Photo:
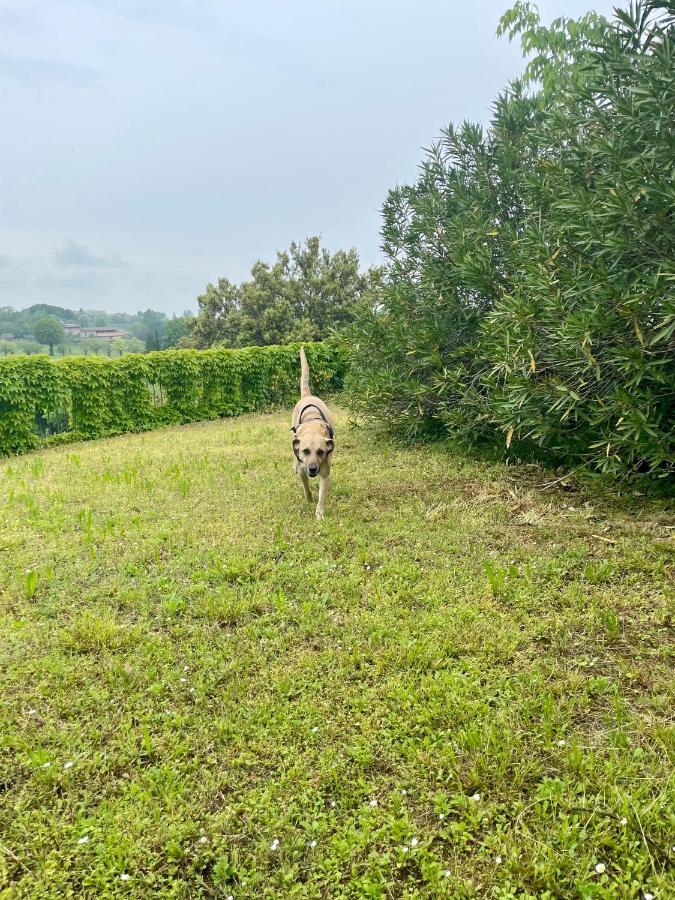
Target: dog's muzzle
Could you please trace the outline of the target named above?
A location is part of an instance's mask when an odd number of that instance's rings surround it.
[[[307,472],[310,477],[315,477],[318,475],[319,471],[319,467],[317,466],[308,466],[307,468]]]

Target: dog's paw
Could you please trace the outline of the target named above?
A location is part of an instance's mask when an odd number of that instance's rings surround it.
[[[306,502],[311,503],[313,503],[313,496],[310,494],[306,494],[305,497]]]
[[[323,510],[319,509],[317,509],[315,515],[317,520],[323,520],[324,516],[324,514]]]

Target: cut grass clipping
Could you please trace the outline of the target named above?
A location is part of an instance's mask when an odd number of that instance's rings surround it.
[[[660,504],[611,505],[573,493],[546,493],[505,467],[465,460],[437,449],[396,450],[339,423],[332,489],[324,523],[317,523],[292,472],[287,415],[277,414],[203,424],[70,446],[0,464],[0,763],[0,894],[3,898],[92,897],[648,897],[675,897],[670,860],[674,851],[672,597],[668,598],[673,522]]]

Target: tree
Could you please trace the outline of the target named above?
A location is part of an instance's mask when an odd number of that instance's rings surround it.
[[[129,329],[135,337],[144,342],[147,351],[162,349],[164,345],[166,322],[166,314],[148,309],[143,312],[139,312],[129,324]]]
[[[4,356],[22,354],[28,355],[41,354],[45,352],[45,346],[33,340],[17,339],[8,340],[6,339],[0,339],[0,354]]]
[[[190,313],[187,312],[180,317],[174,316],[166,322],[165,331],[165,346],[169,348],[177,346],[182,339],[188,334],[189,326],[189,322],[192,317]]]
[[[97,338],[81,338],[76,343],[76,351],[75,355],[80,355],[89,356],[87,355],[103,356],[107,356],[107,343]]]
[[[288,251],[278,253],[274,264],[257,261],[251,271],[251,279],[237,285],[222,277],[216,285],[208,284],[204,294],[198,297],[199,314],[188,323],[189,333],[181,345],[203,348],[218,344],[231,347],[277,344],[320,339],[343,328],[354,319],[358,307],[370,290],[377,275],[376,269],[361,274],[356,250],[340,251],[333,254],[321,247],[319,237],[311,237],[303,244],[292,243]]]
[[[675,255],[672,166],[675,137],[675,84],[672,77],[675,48],[675,6],[659,2],[638,2],[616,13],[616,27],[603,29],[593,22],[581,47],[579,32],[555,22],[543,40],[537,39],[546,29],[528,26],[522,35],[554,73],[555,95],[544,93],[545,113],[537,122],[532,135],[540,148],[538,168],[530,169],[520,188],[530,213],[512,251],[513,289],[498,299],[485,327],[485,348],[493,368],[484,381],[490,394],[493,420],[502,433],[574,465],[587,464],[614,475],[647,473],[664,479],[675,472],[675,437],[671,416],[675,405],[675,297],[669,275]],[[558,45],[571,35],[569,58],[558,67]]]
[[[488,130],[473,125],[449,126],[427,154],[417,182],[391,190],[383,209],[383,247],[389,261],[381,293],[346,333],[345,343],[352,356],[351,395],[356,412],[383,419],[410,438],[449,434],[468,445],[483,441],[504,452],[598,470],[620,476],[644,473],[667,479],[675,470],[675,433],[671,427],[675,396],[675,304],[672,285],[672,261],[675,256],[672,167],[675,138],[675,82],[671,76],[675,49],[675,12],[671,4],[648,0],[617,11],[616,28],[592,13],[578,21],[559,19],[546,28],[529,2],[520,2],[502,18],[501,31],[521,36],[524,52],[535,55],[524,75],[496,100]]]
[[[143,342],[130,335],[125,337],[118,337],[113,339],[111,343],[111,348],[121,356],[127,354],[138,353],[142,353],[146,347]]]
[[[65,336],[64,330],[58,319],[54,315],[38,316],[33,325],[33,334],[36,340],[42,344],[48,345],[50,355],[54,355],[54,346],[63,343]]]

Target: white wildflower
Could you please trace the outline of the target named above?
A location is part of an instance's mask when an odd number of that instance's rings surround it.
[[[180,680],[181,683],[187,683],[187,678],[183,677],[181,677]]]
[[[441,813],[438,817],[439,821],[443,821],[445,818],[446,817],[445,814]]]
[[[497,865],[501,865],[503,860],[501,859],[503,858],[499,855],[495,857],[495,862]]]
[[[271,851],[275,851],[278,849],[279,845],[279,840],[275,838],[272,843],[270,847]]]
[[[598,874],[602,874],[606,871],[606,867],[604,863],[597,863],[595,866],[595,872]]]
[[[408,793],[406,789],[403,789],[402,788],[401,793],[403,796],[407,796],[407,792]]]
[[[481,797],[480,793],[476,793],[469,798],[474,802],[479,802],[481,798]]]
[[[445,878],[449,878],[451,875],[451,871],[447,869],[442,873]]]
[[[31,708],[28,710],[28,714],[32,716],[36,715],[37,714],[37,710],[35,708]]]
[[[642,896],[643,900],[654,900],[654,896],[653,894],[649,892],[645,892]]]
[[[51,765],[51,763],[50,762],[46,762],[41,765],[42,770],[43,769],[48,769]]]
[[[409,851],[409,847],[407,846],[403,846],[402,848],[402,852],[404,853],[408,853]]]
[[[335,808],[337,804],[336,805],[336,801],[332,800],[330,806],[331,804],[331,808]]]
[[[372,799],[368,802],[371,807],[375,807],[378,805],[378,801],[376,799]]]
[[[88,835],[84,835],[77,840],[77,845],[82,845],[88,843],[89,839]]]
[[[132,877],[127,873],[126,872],[119,875],[119,879],[122,881],[126,881],[130,879]]]
[[[313,734],[314,733],[318,732],[318,726],[313,726],[311,730]]]
[[[628,821],[626,817],[622,817],[620,820],[620,824],[625,827],[628,823]]]
[[[416,847],[418,844],[418,839],[416,838],[412,838],[410,842],[410,844],[412,847]]]
[[[63,765],[64,770],[67,770],[73,767],[74,766],[74,762],[72,761],[68,761]]]
[[[199,839],[199,843],[204,844],[205,844],[208,842],[208,838],[206,835],[202,835]]]
[[[309,846],[312,850],[313,849],[317,846],[317,842],[316,840],[312,840],[311,842],[310,840]]]
[[[566,745],[566,743],[565,739],[561,739],[557,741],[557,745],[560,747],[562,747]]]

